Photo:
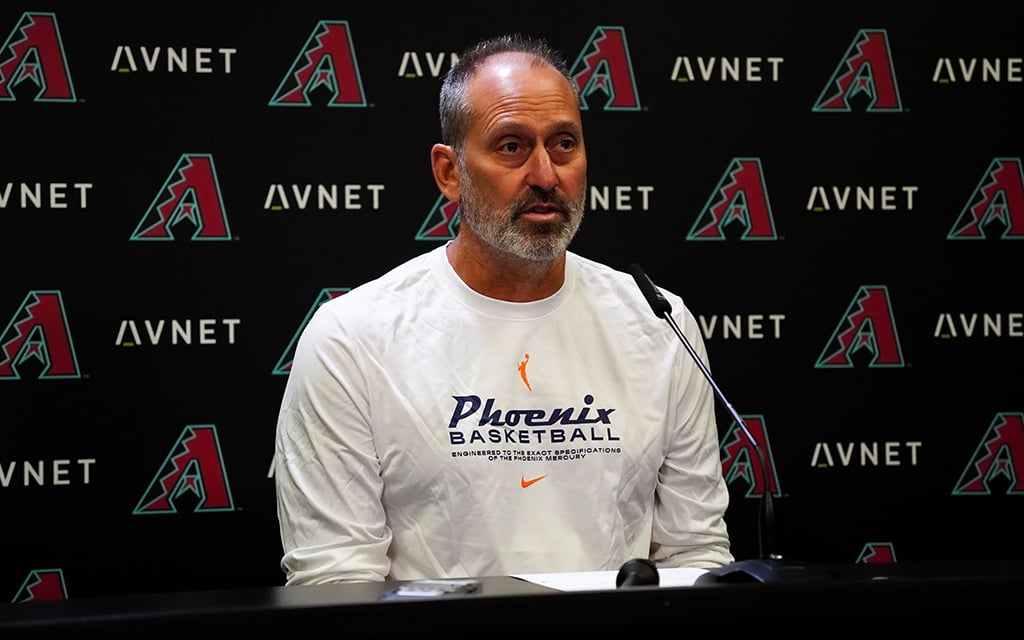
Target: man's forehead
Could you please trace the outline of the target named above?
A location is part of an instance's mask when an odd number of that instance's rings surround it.
[[[519,73],[527,73],[531,74],[548,71],[561,74],[545,60],[534,55],[522,52],[502,52],[490,56],[481,63],[474,74],[473,80],[490,78],[492,79],[509,78]]]
[[[509,96],[517,96],[533,92],[550,94],[566,92],[576,98],[571,83],[561,72],[546,61],[533,55],[519,52],[504,52],[490,57],[477,70],[470,82],[469,93],[486,100],[504,95]]]

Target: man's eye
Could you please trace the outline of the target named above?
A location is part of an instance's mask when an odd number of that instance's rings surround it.
[[[519,150],[520,146],[517,142],[507,142],[502,145],[502,149],[507,152],[515,152]]]

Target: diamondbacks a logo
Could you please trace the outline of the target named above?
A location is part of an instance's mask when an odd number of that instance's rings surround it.
[[[877,542],[875,543],[867,543],[862,549],[856,561],[858,563],[867,563],[871,564],[880,563],[896,563],[896,557],[893,544]]]
[[[131,241],[161,241],[174,240],[177,225],[186,221],[195,227],[190,239],[204,241],[219,241],[231,239],[229,227],[212,156],[208,154],[183,154],[131,236]]]
[[[855,364],[853,358],[862,352],[869,354],[868,368],[889,368],[904,367],[904,362],[887,288],[883,286],[862,286],[854,297],[816,363],[814,368],[852,368]]]
[[[851,101],[856,98],[867,99],[866,112],[884,112],[903,111],[886,31],[877,29],[865,29],[858,32],[811,111],[818,112],[851,112]]]
[[[448,200],[444,195],[440,195],[427,215],[415,237],[415,240],[448,241],[454,239],[457,233],[459,221],[459,203]]]
[[[768,490],[773,496],[780,497],[781,492],[763,415],[740,416],[750,433],[763,451],[768,468],[763,470],[761,459],[756,446],[747,436],[741,426],[734,421],[724,435],[720,448],[722,452],[722,469],[727,485],[739,479],[744,480],[748,486],[745,498],[758,498],[767,491],[764,486],[766,471],[769,484]]]
[[[305,317],[293,335],[291,340],[272,371],[272,375],[286,375],[290,372],[295,352],[296,345],[302,332],[307,325],[317,309],[326,302],[342,295],[350,290],[350,288],[323,288],[308,311]]]
[[[12,101],[16,99],[14,92],[26,82],[32,83],[37,87],[33,102],[74,102],[76,98],[55,14],[25,12],[0,49],[0,101]]]
[[[217,437],[215,425],[190,425],[184,429],[135,509],[132,515],[176,513],[178,500],[186,494],[197,501],[193,512],[210,512],[233,511],[234,507],[222,455]]]
[[[61,292],[53,290],[29,291],[0,337],[0,379],[21,379],[20,367],[30,360],[34,360],[42,367],[38,375],[38,379],[64,379],[81,377],[72,339],[66,317]]]
[[[756,158],[734,158],[687,235],[687,240],[726,240],[726,228],[734,224],[742,228],[741,240],[776,240],[777,236],[760,160]]]
[[[327,107],[366,107],[366,102],[348,21],[325,21],[319,22],[270,101],[269,106],[310,106],[312,94],[320,88],[330,95]]]
[[[581,97],[581,110],[589,109],[589,100],[596,92],[604,95],[603,111],[636,111],[641,109],[631,60],[624,27],[599,26],[594,30],[571,69],[570,74],[576,83]]]
[[[952,495],[991,495],[993,491],[992,483],[997,479],[1006,484],[1005,494],[1010,495],[1024,494],[1024,412],[998,413],[984,435],[978,447],[953,490]]]
[[[58,569],[32,570],[13,599],[12,603],[21,603],[33,601],[67,600],[67,593],[62,570]]]
[[[1024,238],[1024,174],[1020,158],[995,158],[983,176],[963,211],[947,236],[948,240],[977,239],[996,234],[1001,226],[1002,231],[998,236],[1003,239],[1017,239]]]

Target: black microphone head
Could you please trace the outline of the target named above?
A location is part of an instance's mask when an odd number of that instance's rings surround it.
[[[628,272],[632,275],[640,290],[651,307],[656,316],[663,317],[667,314],[671,314],[671,305],[654,284],[638,264],[634,263],[628,267]]]
[[[626,586],[657,586],[660,582],[660,577],[656,566],[649,559],[643,558],[635,558],[626,561],[621,567],[616,578],[616,587],[619,588]]]

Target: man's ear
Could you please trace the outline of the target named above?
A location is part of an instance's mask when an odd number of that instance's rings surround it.
[[[451,202],[460,202],[461,194],[459,183],[459,173],[454,149],[450,146],[438,143],[431,148],[431,165],[436,184],[444,196]]]

